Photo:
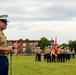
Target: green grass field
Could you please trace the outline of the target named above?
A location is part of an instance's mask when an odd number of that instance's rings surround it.
[[[72,59],[69,61],[64,62],[66,63],[48,63],[43,61],[43,57],[42,56],[42,61],[40,62],[35,62],[35,56],[16,56],[18,57],[14,56],[12,58],[12,75],[76,75],[76,59]],[[10,75],[10,71],[9,70],[9,75]]]

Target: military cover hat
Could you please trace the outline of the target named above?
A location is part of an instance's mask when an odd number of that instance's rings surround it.
[[[0,21],[4,22],[5,23],[10,21],[7,21],[7,19],[8,15],[0,15]]]

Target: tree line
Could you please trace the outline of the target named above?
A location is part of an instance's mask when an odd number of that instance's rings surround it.
[[[54,45],[47,39],[48,38],[42,37],[38,42],[37,47],[40,47],[40,49],[45,50],[45,47]],[[75,50],[76,53],[76,40],[72,41],[73,40],[69,40],[68,43],[69,44],[63,43],[59,45],[58,43],[58,47],[61,47],[61,45],[63,49],[69,47],[70,50]]]

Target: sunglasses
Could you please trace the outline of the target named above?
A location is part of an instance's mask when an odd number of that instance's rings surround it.
[[[9,22],[6,20],[0,20],[1,22],[5,23]]]

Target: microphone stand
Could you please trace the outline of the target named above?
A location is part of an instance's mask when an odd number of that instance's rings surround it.
[[[10,51],[10,75],[12,75],[12,51]]]
[[[12,51],[10,51],[10,68],[9,66],[10,70],[10,75],[12,75]],[[12,44],[13,43],[9,42],[9,46],[12,46]]]

